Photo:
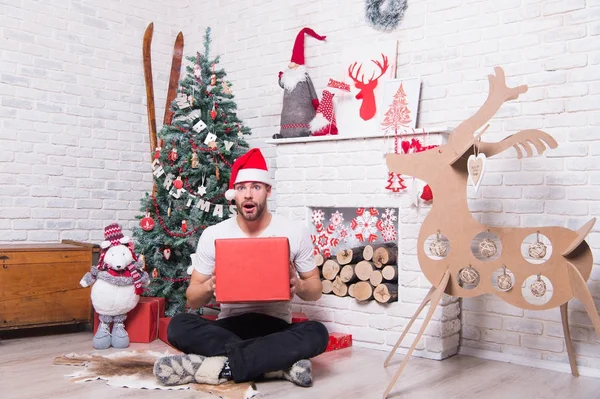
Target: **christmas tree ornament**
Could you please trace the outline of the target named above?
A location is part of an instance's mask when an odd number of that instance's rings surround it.
[[[220,180],[220,173],[218,165],[218,160],[216,156],[217,155],[214,155],[215,171],[215,175],[217,180]]]
[[[149,231],[153,230],[154,226],[154,221],[149,212],[146,212],[146,213],[145,217],[141,219],[140,223],[140,227],[145,231]]]
[[[513,282],[512,278],[506,271],[506,267],[507,266],[503,265],[503,274],[499,275],[496,279],[496,282],[498,289],[505,292],[510,290],[513,286]]]
[[[480,255],[486,257],[486,258],[490,258],[496,255],[498,249],[496,243],[493,241],[488,237],[487,237],[479,243],[479,251]],[[489,234],[489,229],[488,232]]]
[[[199,133],[203,131],[207,126],[201,119],[191,128],[196,132]]]
[[[200,65],[196,64],[194,67],[194,69],[193,73],[196,78],[201,78],[201,70]]]
[[[203,196],[206,194],[207,190],[207,189],[205,186],[205,175],[203,174],[202,178],[202,182],[200,187],[198,187],[197,192],[198,195],[202,197]]]
[[[213,142],[208,143],[208,147],[214,150],[218,149],[217,148],[217,142],[215,141],[211,141]]]
[[[541,278],[541,274],[538,274],[537,279],[537,280],[532,283],[530,287],[530,290],[532,294],[536,297],[542,297],[545,295],[547,288],[545,283]]]
[[[186,220],[182,220],[181,225],[181,229],[183,233],[187,232],[188,226],[187,227],[187,222]]]
[[[142,254],[141,256],[140,254],[138,258],[141,264],[141,269],[142,271],[146,271],[146,268],[145,255]]]
[[[192,153],[191,164],[191,168],[196,169],[200,168],[199,167],[199,160],[198,156],[196,152],[194,152]]]
[[[471,266],[469,266],[469,267],[461,269],[459,273],[459,277],[462,282],[468,284],[474,284],[478,281],[479,277],[479,273],[476,269]]]
[[[530,245],[528,249],[528,253],[531,258],[538,259],[543,259],[546,255],[547,251],[547,247],[540,239],[539,234],[539,230],[537,233],[536,242]]]
[[[237,133],[239,139],[243,138],[243,134],[241,130],[241,126],[242,125],[238,124],[238,135]]]
[[[228,95],[232,94],[232,91],[230,87],[224,79],[222,79],[222,85],[223,89],[222,90],[224,94],[228,94]]]
[[[432,191],[429,185],[425,185],[422,191],[420,198],[427,202],[428,202],[432,201],[433,197]]]
[[[210,80],[210,85],[212,86],[216,86],[216,80],[217,78],[215,72],[214,73],[215,68],[215,64],[213,62],[212,67],[212,74]]]
[[[438,257],[446,257],[449,249],[449,245],[448,241],[441,240],[441,234],[439,230],[438,230],[436,235],[436,239],[430,243],[429,247],[430,255]]]
[[[171,151],[169,152],[168,159],[170,161],[173,163],[174,162],[178,159],[178,155],[177,148],[173,147]]]
[[[161,150],[162,148],[160,143],[155,149],[154,155],[154,159],[158,159],[160,158]]]
[[[172,207],[171,207],[172,205],[170,200],[169,199],[169,204],[167,212],[167,216],[170,217],[172,212]]]
[[[154,268],[152,272],[152,276],[153,278],[157,278],[159,277],[159,273],[157,269],[158,268]]]
[[[473,186],[475,194],[477,192],[481,183],[483,175],[485,171],[486,161],[487,159],[485,154],[479,152],[479,150],[481,139],[481,135],[488,129],[490,125],[488,123],[481,133],[479,133],[476,139],[474,147],[474,153],[469,156],[467,160],[467,164],[468,176],[470,181]]]
[[[173,181],[173,186],[178,190],[183,188],[183,182],[181,178],[181,176],[178,176],[174,182]]]
[[[180,110],[184,110],[190,108],[191,105],[190,104],[186,95],[179,95],[176,99],[176,103]]]
[[[169,260],[171,255],[171,249],[169,248],[164,248],[163,251],[163,255],[166,260]]]
[[[215,104],[213,101],[213,107],[211,111],[210,112],[210,116],[213,121],[216,119],[217,114]]]
[[[224,142],[226,151],[230,151],[232,147],[234,144],[234,142],[226,140]]]

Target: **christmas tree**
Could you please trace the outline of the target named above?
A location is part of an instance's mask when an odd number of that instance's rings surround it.
[[[388,184],[385,188],[393,192],[398,192],[402,190],[402,189],[406,189],[406,186],[403,184],[404,180],[402,179],[400,174],[389,172]]]
[[[406,94],[401,83],[397,91],[394,95],[393,101],[388,110],[384,116],[384,120],[381,124],[383,130],[393,129],[396,134],[400,127],[408,127],[411,121],[410,112],[406,98]]]
[[[152,166],[154,181],[153,193],[145,195],[141,202],[140,227],[134,228],[133,234],[136,253],[142,255],[148,271],[152,278],[145,295],[166,298],[166,313],[170,316],[187,310],[185,293],[189,280],[188,268],[191,264],[190,255],[195,252],[199,237],[206,228],[236,214],[235,206],[229,204],[224,195],[228,185],[232,163],[249,149],[243,137],[251,132],[236,115],[236,106],[225,71],[217,68],[219,57],[210,60],[210,28],[207,28],[204,39],[204,53],[186,59],[191,62],[186,68],[187,75],[180,82],[177,98],[171,103],[172,116],[158,133],[159,144],[155,152]]]

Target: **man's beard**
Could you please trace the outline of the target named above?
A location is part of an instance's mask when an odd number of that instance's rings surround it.
[[[238,214],[242,216],[245,220],[249,221],[253,221],[257,220],[261,216],[264,211],[265,207],[265,203],[259,203],[252,201],[245,201],[244,203],[240,204],[235,203],[238,211]],[[245,213],[244,204],[251,204],[255,207],[250,215]]]

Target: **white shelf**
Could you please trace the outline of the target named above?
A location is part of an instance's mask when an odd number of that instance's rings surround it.
[[[392,139],[394,135],[379,133],[375,134],[353,135],[352,136],[338,135],[314,136],[280,139],[271,139],[265,140],[266,145],[267,144],[281,145],[286,144],[309,143],[316,142],[335,141],[350,140],[373,139],[387,137]],[[422,127],[417,129],[400,133],[404,137],[421,135],[425,132],[431,134],[450,134],[454,128],[446,126],[432,126],[430,127]]]

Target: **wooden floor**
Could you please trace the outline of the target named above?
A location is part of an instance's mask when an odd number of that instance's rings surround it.
[[[416,358],[412,358],[389,398],[441,398],[514,399],[523,398],[600,399],[600,379],[583,377],[575,378],[568,374],[463,356],[455,356],[441,362]],[[91,353],[91,332],[76,333],[26,338],[3,339],[0,343],[0,397],[8,399],[71,398],[109,399],[128,398],[151,399],[155,398],[192,399],[216,399],[212,396],[194,391],[152,391],[110,387],[99,381],[76,384],[69,383],[64,376],[73,371],[73,367],[51,365],[54,357],[68,352]],[[355,347],[327,353],[313,359],[315,384],[312,388],[299,388],[286,381],[274,381],[258,384],[262,397],[298,399],[358,399],[381,398],[384,389],[402,359],[402,355],[398,355],[388,370],[382,366],[387,353]],[[168,346],[158,340],[150,344],[132,344],[131,349],[167,350]]]

